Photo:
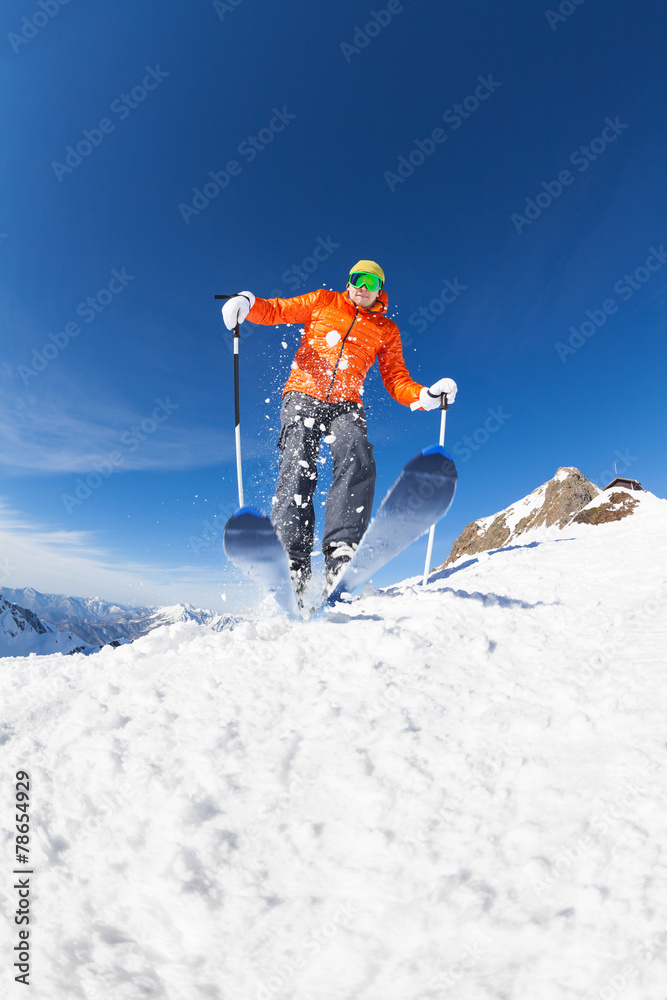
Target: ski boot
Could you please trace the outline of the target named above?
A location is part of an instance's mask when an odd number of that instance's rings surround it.
[[[353,557],[357,544],[340,541],[328,544],[324,551],[326,576],[326,592],[329,593],[334,587],[345,567]]]

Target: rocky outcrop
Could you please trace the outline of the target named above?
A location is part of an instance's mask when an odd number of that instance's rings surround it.
[[[513,534],[518,535],[538,527],[548,527],[554,525],[562,528],[569,523],[573,516],[599,494],[599,489],[584,476],[577,468],[560,468],[552,480],[545,484],[545,493],[542,505],[520,520]]]
[[[481,522],[476,521],[469,523],[453,544],[450,555],[441,568],[445,568],[463,555],[470,555],[489,550],[503,547],[510,538],[511,531],[506,522],[505,515],[501,514],[494,519],[489,528],[485,529]]]
[[[620,491],[605,495],[604,502],[596,506],[588,506],[574,517],[571,523],[595,525],[620,520],[632,514],[639,505],[640,501],[629,493]]]
[[[470,523],[454,542],[450,555],[441,568],[446,567],[463,556],[504,547],[520,536],[534,529],[556,525],[561,528],[571,522],[572,518],[601,493],[577,468],[563,467],[558,469],[553,478],[505,510]]]

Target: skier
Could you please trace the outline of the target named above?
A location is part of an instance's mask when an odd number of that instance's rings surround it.
[[[372,445],[368,442],[366,421],[361,397],[364,378],[377,357],[383,383],[392,397],[408,407],[418,401],[423,411],[438,407],[443,392],[452,404],[458,388],[452,378],[441,378],[428,388],[411,379],[404,360],[398,326],[386,316],[388,300],[384,290],[385,274],[375,261],[361,260],[351,269],[345,293],[322,288],[294,298],[262,299],[245,290],[226,301],[221,313],[229,331],[246,319],[264,325],[303,323],[303,334],[282,396],[279,477],[271,519],[289,557],[292,577],[297,595],[301,595],[310,578],[315,521],[313,499],[317,481],[317,461],[322,434],[332,453],[333,479],[327,500],[322,548],[324,553],[328,588],[333,586],[362,538],[371,517],[376,474]]]

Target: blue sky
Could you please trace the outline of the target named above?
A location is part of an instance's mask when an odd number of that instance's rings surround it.
[[[249,592],[222,554],[219,528],[235,505],[232,357],[214,294],[246,288],[263,297],[345,285],[348,268],[359,258],[378,259],[386,271],[391,313],[403,332],[407,364],[418,382],[455,377],[460,395],[448,415],[446,443],[458,462],[459,488],[453,507],[436,534],[434,565],[442,561],[465,523],[502,508],[551,477],[560,465],[575,465],[601,486],[615,463],[659,496],[666,496],[664,395],[667,263],[666,9],[647,0],[540,4],[409,0],[372,3],[316,0],[116,3],[18,0],[0,12],[3,147],[0,219],[0,319],[3,336],[0,415],[0,584],[130,602],[193,603],[221,610],[241,607]],[[279,398],[298,340],[297,328],[246,325],[241,346],[242,420],[246,500],[268,508],[275,481]],[[379,501],[407,459],[438,438],[438,414],[412,413],[389,398],[374,367],[365,385],[369,432],[377,453]],[[426,541],[414,546],[375,579],[381,585],[422,571]]]

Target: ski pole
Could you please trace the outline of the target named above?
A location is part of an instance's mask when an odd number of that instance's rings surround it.
[[[240,324],[237,322],[233,333],[234,353],[234,385],[235,407],[235,441],[239,507],[244,507],[244,502],[241,451],[240,422],[239,365]],[[232,298],[232,295],[215,295],[215,299],[226,300]]]
[[[422,585],[426,587],[431,562],[435,531],[435,523],[430,527],[425,566]],[[444,444],[446,418],[446,413],[448,409],[447,394],[442,393],[440,403],[441,420],[440,425],[439,446],[443,448]]]

